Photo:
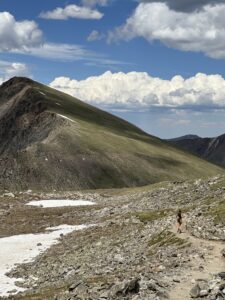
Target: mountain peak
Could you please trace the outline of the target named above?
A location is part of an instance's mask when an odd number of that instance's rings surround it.
[[[32,84],[35,82],[31,79],[26,77],[20,77],[14,76],[16,77],[13,77],[6,81],[1,85],[1,88],[6,88],[16,85],[25,85]]]

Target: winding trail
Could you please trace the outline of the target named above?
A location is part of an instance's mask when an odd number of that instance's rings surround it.
[[[175,226],[171,231],[176,234],[179,238],[185,239],[190,242],[195,249],[199,252],[203,253],[203,255],[199,256],[196,251],[196,255],[190,257],[190,261],[191,267],[186,269],[185,270],[185,274],[180,275],[180,283],[176,283],[169,294],[171,300],[188,300],[192,299],[189,293],[191,289],[194,285],[191,280],[205,279],[210,280],[214,274],[225,271],[225,261],[222,256],[221,252],[225,247],[225,242],[219,241],[211,241],[203,239],[197,238],[191,235],[186,231],[181,234],[177,234]],[[199,266],[203,266],[205,268],[200,269]]]

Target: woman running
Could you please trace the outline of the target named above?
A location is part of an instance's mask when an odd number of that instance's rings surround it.
[[[182,213],[180,209],[179,210],[177,214],[177,229],[178,227],[177,231],[178,233],[182,233],[181,229],[182,223]]]

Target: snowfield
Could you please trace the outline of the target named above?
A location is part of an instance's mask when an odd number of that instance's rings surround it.
[[[53,200],[43,200],[31,201],[27,203],[26,204],[26,205],[33,206],[41,207],[46,208],[62,207],[71,206],[88,206],[95,205],[95,203],[90,201],[82,200],[63,200],[57,199],[59,200],[55,200],[51,199]]]
[[[29,234],[12,236],[4,238],[0,238],[0,297],[7,296],[11,294],[15,294],[21,291],[24,291],[24,289],[16,286],[16,282],[23,281],[23,279],[11,278],[5,274],[15,268],[17,264],[20,264],[32,262],[37,256],[49,248],[53,245],[59,242],[59,238],[61,234],[65,235],[70,233],[76,230],[82,230],[91,226],[81,225],[74,226],[64,225],[60,225],[60,226],[48,228],[46,233],[34,234]]]
[[[74,123],[75,123],[75,121],[68,117],[60,114],[57,115],[65,119]]]

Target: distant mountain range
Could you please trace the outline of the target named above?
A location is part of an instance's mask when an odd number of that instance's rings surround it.
[[[0,90],[0,189],[19,190],[23,189],[44,190],[50,190],[111,188],[139,186],[166,180],[180,180],[224,173],[223,169],[188,153],[180,150],[166,142],[148,134],[131,124],[125,121],[68,95],[50,88],[27,78],[19,78],[15,77],[1,85]]]
[[[182,140],[188,140],[199,139],[200,137],[196,135],[193,135],[189,134],[191,135],[186,135],[176,138],[166,140],[169,141],[173,141],[171,142],[175,141],[174,142]]]
[[[172,144],[177,146],[182,149],[194,154],[209,161],[222,166],[225,167],[225,134],[214,138],[202,138],[195,135],[188,135],[169,140]]]

